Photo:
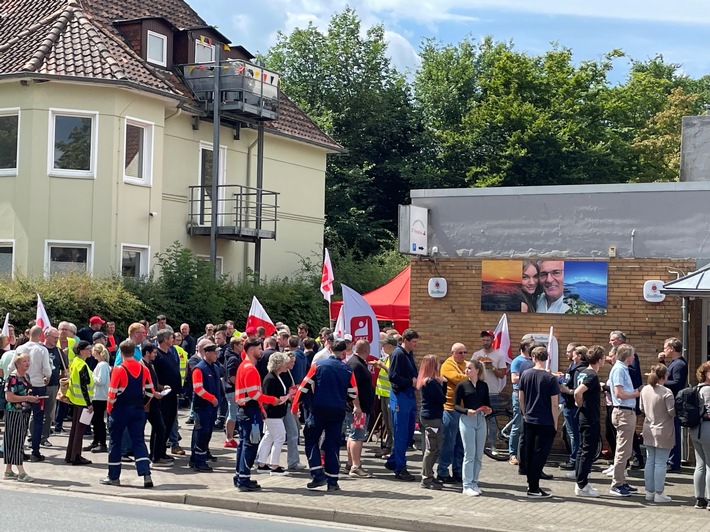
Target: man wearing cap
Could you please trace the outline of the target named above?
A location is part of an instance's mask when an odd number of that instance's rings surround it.
[[[196,366],[192,372],[191,376],[194,394],[193,398],[194,424],[191,447],[190,465],[195,471],[206,472],[212,471],[212,467],[207,464],[207,460],[209,452],[209,446],[217,414],[217,409],[222,396],[222,388],[219,369],[216,363],[217,359],[217,345],[212,343],[198,344],[198,350],[202,356],[202,360]]]
[[[95,332],[100,331],[101,327],[106,322],[100,317],[96,315],[90,318],[88,326],[81,329],[77,332],[77,337],[81,340],[87,341],[91,344],[93,340],[93,336]]]
[[[504,397],[500,395],[506,383],[507,365],[506,356],[493,348],[494,332],[485,330],[480,333],[483,348],[473,353],[472,360],[479,360],[484,366],[486,370],[485,382],[488,386],[491,406],[493,412],[507,408],[508,404]],[[497,428],[495,418],[490,418],[488,422],[488,445],[492,454],[497,454],[495,447],[495,439],[497,436]]]
[[[412,481],[416,478],[406,470],[406,451],[413,435],[417,405],[415,394],[415,386],[418,373],[415,362],[414,353],[420,335],[412,329],[406,329],[402,335],[402,345],[395,348],[391,356],[389,375],[392,393],[390,399],[390,405],[393,411],[394,438],[393,445],[393,451],[385,463],[386,468],[394,472],[397,480]]]
[[[100,331],[96,331],[92,336],[92,345],[97,344],[101,344],[105,346],[107,345],[107,339],[106,334]],[[87,365],[92,372],[98,364],[98,360],[92,356],[86,360]]]

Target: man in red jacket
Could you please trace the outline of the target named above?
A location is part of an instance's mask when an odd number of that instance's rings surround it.
[[[239,433],[239,442],[236,455],[236,472],[233,479],[235,487],[241,492],[257,491],[261,489],[258,483],[250,479],[250,472],[256,458],[257,450],[263,431],[263,404],[280,405],[289,399],[291,395],[285,395],[279,398],[262,394],[261,378],[255,364],[261,357],[262,349],[260,340],[250,337],[244,344],[245,359],[239,366],[236,376],[235,385],[235,400],[238,406],[237,415],[237,422]]]

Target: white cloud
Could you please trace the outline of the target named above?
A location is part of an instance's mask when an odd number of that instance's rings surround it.
[[[401,71],[407,71],[411,74],[420,66],[421,60],[415,49],[409,41],[402,35],[396,32],[389,31],[385,31],[385,38],[388,44],[387,54],[396,68]]]

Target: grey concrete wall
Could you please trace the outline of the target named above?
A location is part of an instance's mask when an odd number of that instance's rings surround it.
[[[688,182],[710,181],[710,116],[691,116],[682,118],[681,158],[680,165],[680,180]]]
[[[541,257],[580,258],[609,257],[609,246],[616,246],[618,258],[675,258],[710,259],[710,182],[674,183],[528,187],[476,189],[411,190],[412,204],[429,209],[429,247],[437,246],[441,255],[453,257]]]

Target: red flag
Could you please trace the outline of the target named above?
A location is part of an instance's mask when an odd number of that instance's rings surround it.
[[[325,251],[320,289],[324,297],[329,303],[334,292],[333,288],[334,274],[328,251],[326,247]]]
[[[508,364],[512,363],[512,353],[510,343],[510,339],[508,327],[507,314],[503,314],[494,332],[494,337],[493,348],[506,356]]]
[[[266,336],[272,335],[276,330],[275,326],[261,304],[255,296],[253,296],[252,304],[249,313],[245,328],[245,331],[251,327],[256,328],[260,326],[264,327]]]

